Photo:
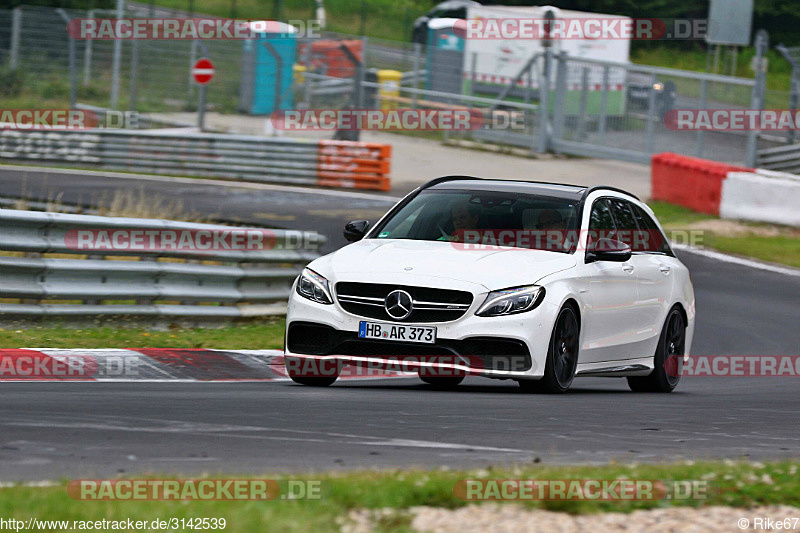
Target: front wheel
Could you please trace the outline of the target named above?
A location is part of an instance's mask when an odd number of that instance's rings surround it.
[[[561,393],[566,392],[572,384],[578,362],[580,329],[575,311],[570,307],[564,307],[560,311],[555,324],[551,338],[543,377],[539,380],[519,380],[520,387],[526,392]]]
[[[678,385],[682,368],[682,362],[685,351],[685,334],[686,326],[681,311],[674,306],[668,315],[661,333],[654,359],[654,369],[648,376],[640,377],[628,377],[627,380],[632,392],[671,392]]]
[[[420,379],[427,384],[431,385],[436,389],[444,390],[453,388],[460,384],[464,380],[464,376],[452,376],[444,377],[420,375]]]
[[[325,387],[334,383],[338,378],[339,373],[337,364],[329,365],[324,363],[318,364],[316,360],[296,357],[285,357],[286,374],[296,383],[303,385],[315,387]]]

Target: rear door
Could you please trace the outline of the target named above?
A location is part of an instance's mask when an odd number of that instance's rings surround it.
[[[649,340],[644,349],[645,355],[654,353],[671,300],[675,277],[672,272],[676,261],[672,254],[669,244],[653,219],[641,208],[634,204],[630,204],[642,236],[639,240],[641,245],[635,251],[638,273],[639,296],[640,304]]]
[[[670,296],[666,278],[659,270],[659,261],[650,253],[649,248],[655,244],[646,228],[640,228],[634,207],[629,201],[619,198],[612,198],[609,202],[618,230],[618,239],[629,245],[632,250],[630,263],[633,267],[636,280],[637,292],[634,304],[633,328],[629,340],[631,357],[648,357],[653,355],[655,346],[654,335],[657,337],[660,331],[659,319],[664,302]]]
[[[635,358],[634,343],[638,335],[637,300],[637,281],[634,267],[630,261],[624,263],[603,261],[596,261],[586,265],[586,271],[589,278],[590,293],[584,326],[584,344],[582,348],[581,363],[593,363]],[[597,237],[617,238],[618,228],[613,217],[609,199],[599,198],[593,202],[589,222],[589,238],[596,242]]]

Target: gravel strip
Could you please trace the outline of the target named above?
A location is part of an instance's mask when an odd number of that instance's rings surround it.
[[[482,504],[465,507],[454,510],[429,507],[415,507],[406,512],[389,509],[351,511],[341,530],[346,533],[366,533],[374,530],[376,525],[385,522],[393,517],[406,515],[410,517],[413,530],[428,533],[483,533],[487,531],[503,533],[545,532],[562,533],[585,531],[596,533],[650,533],[656,531],[660,533],[728,533],[740,531],[769,531],[800,532],[800,509],[787,506],[765,506],[748,509],[714,506],[701,508],[677,507],[635,511],[631,513],[608,513],[588,515],[572,515],[564,513],[530,509],[515,505]],[[769,530],[763,522],[758,528],[756,518],[774,520]],[[788,529],[775,523],[787,519]],[[748,520],[747,525],[739,521],[743,519]]]

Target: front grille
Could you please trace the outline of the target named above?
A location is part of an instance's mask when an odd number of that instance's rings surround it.
[[[402,322],[444,322],[456,320],[464,315],[472,303],[473,298],[470,292],[455,290],[409,286],[347,282],[341,282],[336,285],[337,299],[342,308],[349,312],[359,316],[387,321],[398,322],[386,312],[384,304],[388,294],[396,290],[403,290],[409,293],[413,300],[412,312]]]
[[[461,340],[439,339],[433,344],[406,343],[359,339],[357,333],[338,330],[325,325],[303,322],[292,322],[289,326],[287,344],[289,351],[297,354],[318,355],[343,355],[378,358],[412,356],[420,360],[434,360],[438,357],[447,356],[447,362],[453,363],[452,356],[463,356],[467,365],[480,368],[499,370],[523,371],[531,368],[531,359],[530,354],[524,342],[518,340],[499,337],[471,337]]]

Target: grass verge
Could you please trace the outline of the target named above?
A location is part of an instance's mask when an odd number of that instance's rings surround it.
[[[696,212],[684,207],[664,202],[651,202],[647,204],[652,208],[668,235],[675,230],[702,230],[702,245],[722,252],[800,268],[800,229],[769,224],[732,221]]]
[[[271,501],[199,501],[185,502],[145,501],[77,501],[70,499],[65,489],[66,481],[51,487],[12,486],[0,489],[0,517],[26,520],[32,517],[45,520],[94,520],[145,520],[179,518],[226,518],[226,531],[262,531],[265,524],[273,531],[339,531],[343,518],[352,509],[393,509],[397,511],[378,524],[378,531],[409,531],[410,516],[403,511],[422,505],[449,508],[461,507],[472,503],[455,498],[453,489],[457,481],[468,479],[579,480],[598,479],[661,480],[670,488],[676,482],[692,481],[695,488],[694,498],[674,498],[644,501],[530,501],[516,502],[527,507],[579,514],[615,511],[620,512],[676,506],[698,507],[717,505],[745,508],[760,505],[785,505],[800,507],[800,480],[797,461],[759,463],[726,461],[695,463],[691,461],[679,464],[554,467],[535,465],[500,469],[484,468],[469,471],[429,470],[405,470],[312,474],[292,476],[258,476],[258,479],[276,479],[283,488],[288,480],[320,482],[320,497],[316,499],[278,499]]]
[[[151,347],[172,348],[245,349],[283,349],[285,318],[256,320],[215,329],[174,327],[166,331],[156,331],[143,327],[122,328],[110,326],[71,328],[58,324],[32,328],[27,324],[25,329],[16,329],[12,328],[0,329],[0,348],[34,347],[63,348],[137,348]]]

